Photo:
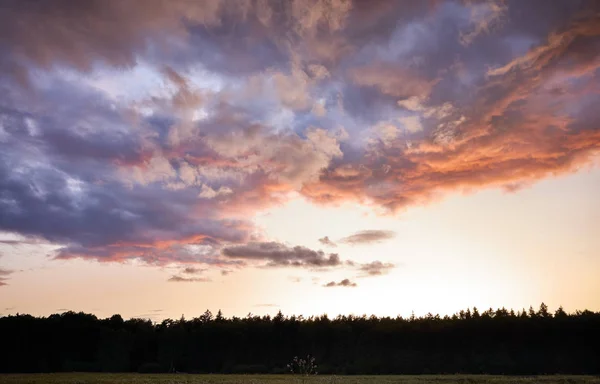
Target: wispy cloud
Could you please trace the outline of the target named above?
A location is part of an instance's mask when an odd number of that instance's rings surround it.
[[[322,244],[326,246],[335,247],[338,245],[334,242],[330,240],[328,236],[326,236],[317,240]]]
[[[358,245],[376,243],[380,242],[394,238],[396,234],[392,231],[382,230],[364,230],[343,238],[338,241],[352,245]]]
[[[357,287],[357,284],[353,282],[348,279],[344,279],[338,282],[332,281],[323,285],[323,287]]]
[[[49,243],[43,240],[32,238],[29,239],[0,239],[0,244],[12,246],[29,245],[34,245],[47,244]]]
[[[0,268],[0,286],[4,286],[8,284],[5,282],[9,279],[6,277],[10,275],[14,272],[13,271],[5,269]]]
[[[208,282],[213,281],[209,278],[205,277],[193,277],[189,278],[180,276],[178,275],[174,275],[167,280],[170,282]]]
[[[187,267],[182,270],[182,273],[187,274],[199,274],[204,272],[208,270],[206,268],[188,267]]]

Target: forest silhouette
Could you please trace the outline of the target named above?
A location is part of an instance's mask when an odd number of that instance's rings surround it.
[[[552,314],[543,303],[538,310],[518,311],[503,309],[478,311],[475,307],[450,316],[428,315],[421,317],[338,316],[332,319],[325,315],[313,317],[285,316],[280,312],[275,316],[224,317],[220,311],[215,315],[209,311],[193,319],[165,320],[156,324],[146,319],[124,320],[119,314],[102,320],[91,314],[70,312],[42,317],[17,314],[0,318],[0,337],[1,343],[0,372],[48,372],[71,371],[227,373],[283,373],[294,356],[315,356],[319,374],[447,374],[451,373],[528,375],[535,374],[600,374],[600,312],[582,311],[567,314],[561,307]]]

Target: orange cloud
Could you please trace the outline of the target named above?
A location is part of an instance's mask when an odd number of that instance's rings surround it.
[[[306,184],[301,193],[315,201],[325,203],[351,199],[368,202],[395,211],[408,205],[424,203],[449,190],[494,187],[502,187],[509,191],[520,185],[526,185],[549,176],[570,172],[589,161],[600,152],[600,131],[597,114],[570,113],[568,107],[580,102],[583,97],[599,102],[596,78],[590,79],[596,87],[585,86],[579,90],[568,81],[591,76],[600,65],[596,58],[573,56],[573,51],[582,49],[581,43],[591,48],[597,43],[589,38],[600,35],[600,15],[588,15],[586,20],[577,20],[560,33],[551,35],[546,43],[533,49],[502,67],[488,71],[488,80],[477,89],[475,105],[457,111],[467,117],[452,123],[450,116],[424,135],[407,140],[398,138],[390,145],[374,144],[363,157],[349,164],[339,164],[322,173],[319,181]],[[416,81],[396,85],[392,77],[383,70],[361,78],[362,83],[382,87],[382,92],[400,96],[408,86],[407,93],[428,92],[427,83]],[[569,91],[547,96],[545,86],[556,81],[559,73]]]

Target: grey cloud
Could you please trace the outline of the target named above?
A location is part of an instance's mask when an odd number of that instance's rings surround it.
[[[382,241],[391,239],[395,237],[395,232],[386,230],[364,230],[343,238],[339,240],[339,242],[354,245],[377,243]]]
[[[434,8],[430,1],[390,3],[377,1],[368,2],[368,6],[362,1],[332,3],[328,0],[276,1],[224,1],[146,0],[142,10],[135,1],[97,0],[81,3],[74,0],[62,0],[49,3],[37,3],[28,1],[8,0],[3,3],[3,11],[0,17],[0,42],[6,51],[0,61],[0,68],[22,83],[27,83],[30,71],[34,68],[49,70],[59,67],[68,67],[85,72],[91,72],[99,65],[125,68],[134,66],[138,59],[186,68],[201,63],[206,68],[232,76],[245,75],[288,65],[291,56],[301,52],[305,61],[322,62],[330,66],[340,66],[360,48],[385,42],[399,24],[429,14]],[[36,25],[37,33],[30,33],[29,25]]]
[[[0,41],[8,50],[0,61],[0,68],[16,77],[20,82],[28,82],[27,68],[31,66],[49,69],[60,63],[84,71],[89,71],[99,62],[118,67],[134,66],[137,56],[144,53],[151,48],[164,51],[166,42],[185,41],[186,22],[194,24],[214,25],[218,23],[221,9],[221,1],[195,2],[183,1],[147,0],[142,8],[134,1],[103,0],[82,2],[70,0],[62,0],[49,3],[14,0],[3,2],[3,10],[0,17]],[[31,33],[30,27],[36,25],[36,33]]]
[[[338,282],[332,281],[328,283],[323,285],[323,287],[355,287],[358,285],[348,279],[344,279]]]
[[[106,172],[111,166],[118,165],[138,164],[144,161],[149,154],[143,146],[143,140],[138,132],[132,130],[126,116],[130,111],[124,107],[116,110],[115,105],[96,91],[78,86],[66,81],[54,80],[52,85],[36,89],[36,98],[31,99],[30,95],[15,88],[4,92],[0,100],[0,113],[7,135],[0,143],[19,151],[23,157],[32,155],[52,157],[53,164],[61,166],[71,174],[81,173],[84,167],[96,166],[95,178],[107,177]]]
[[[332,247],[336,247],[337,245],[336,243],[330,240],[328,236],[326,236],[317,240],[324,245]]]
[[[12,246],[29,245],[35,245],[48,244],[47,242],[41,239],[29,238],[30,239],[9,240],[0,240],[0,244]]]
[[[290,267],[321,268],[334,267],[343,265],[338,255],[334,253],[326,254],[322,251],[317,251],[301,246],[290,247],[281,243],[273,242],[254,242],[249,244],[227,247],[223,248],[221,251],[224,256],[232,258],[267,262],[266,266],[273,267]]]
[[[380,261],[373,261],[373,262],[362,264],[357,268],[364,273],[369,276],[377,276],[389,273],[391,269],[395,268],[395,265],[391,263],[384,263]]]
[[[174,245],[163,246],[151,242],[147,244],[142,244],[130,246],[126,245],[112,246],[111,245],[91,247],[90,246],[72,245],[59,249],[56,258],[61,259],[77,258],[90,259],[94,259],[100,261],[122,261],[134,259],[140,260],[150,265],[162,266],[171,263],[195,263],[213,267],[243,267],[245,264],[243,260],[229,260],[221,257],[217,254],[206,254],[192,251],[186,248],[185,243],[189,242],[189,239],[182,239],[172,238],[166,242]],[[198,240],[192,239],[195,244]]]
[[[198,189],[170,190],[155,182],[135,188],[124,183],[124,177],[134,164],[147,168],[147,156],[151,155],[143,147],[142,131],[132,130],[127,119],[112,109],[110,103],[99,94],[58,81],[40,91],[40,98],[27,102],[25,95],[15,90],[5,93],[0,100],[0,117],[4,122],[0,144],[0,230],[17,233],[28,238],[19,242],[28,244],[48,242],[67,245],[57,253],[59,257],[87,257],[103,260],[121,260],[129,258],[147,258],[152,261],[162,258],[159,246],[191,243],[214,245],[221,241],[236,243],[247,239],[248,222],[218,219],[218,208],[211,202],[200,202],[197,197]],[[183,248],[176,249],[170,245],[167,253],[178,259],[212,261],[204,255],[191,255]],[[22,105],[28,105],[35,113],[22,111]],[[197,220],[195,210],[202,211],[203,220]],[[11,246],[18,242],[4,241]]]
[[[208,269],[204,268],[191,267],[187,267],[181,271],[183,272],[181,273],[188,274],[198,274],[206,271]]]
[[[58,65],[67,66],[83,71],[90,71],[99,63],[120,68],[134,66],[138,57],[156,60],[160,58],[176,63],[192,64],[199,61],[209,68],[233,74],[250,72],[272,67],[274,63],[286,61],[291,43],[298,46],[314,57],[330,57],[334,49],[338,52],[349,51],[344,46],[348,44],[333,35],[343,24],[347,12],[323,0],[287,2],[261,2],[208,0],[204,1],[166,0],[146,0],[142,9],[135,1],[97,0],[83,3],[72,0],[61,0],[50,3],[10,0],[4,2],[0,23],[0,42],[8,50],[0,61],[0,67],[23,83],[27,82],[29,66],[50,69]],[[28,28],[34,24],[38,31],[33,35]],[[388,25],[392,25],[393,19],[388,17]],[[185,48],[173,52],[174,47]],[[402,14],[399,8],[394,14]]]
[[[31,169],[19,175],[2,166],[8,163],[3,161],[0,165],[0,188],[4,193],[4,198],[0,203],[2,210],[0,217],[0,228],[26,235],[39,236],[56,243],[74,243],[89,247],[96,247],[118,242],[158,242],[161,238],[143,233],[149,229],[169,234],[179,229],[178,237],[182,240],[195,234],[214,234],[210,237],[217,238],[220,224],[208,221],[194,224],[181,205],[186,199],[190,205],[194,202],[180,194],[176,194],[181,200],[176,202],[168,197],[170,193],[156,189],[134,192],[115,182],[102,184],[82,183],[80,192],[73,191],[65,174],[55,169],[42,167]]]

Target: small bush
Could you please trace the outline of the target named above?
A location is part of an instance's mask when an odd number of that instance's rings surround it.
[[[287,365],[288,370],[293,374],[298,374],[307,376],[310,375],[317,375],[317,366],[315,363],[315,358],[307,355],[306,359],[298,358],[297,356],[293,358],[292,362]]]

